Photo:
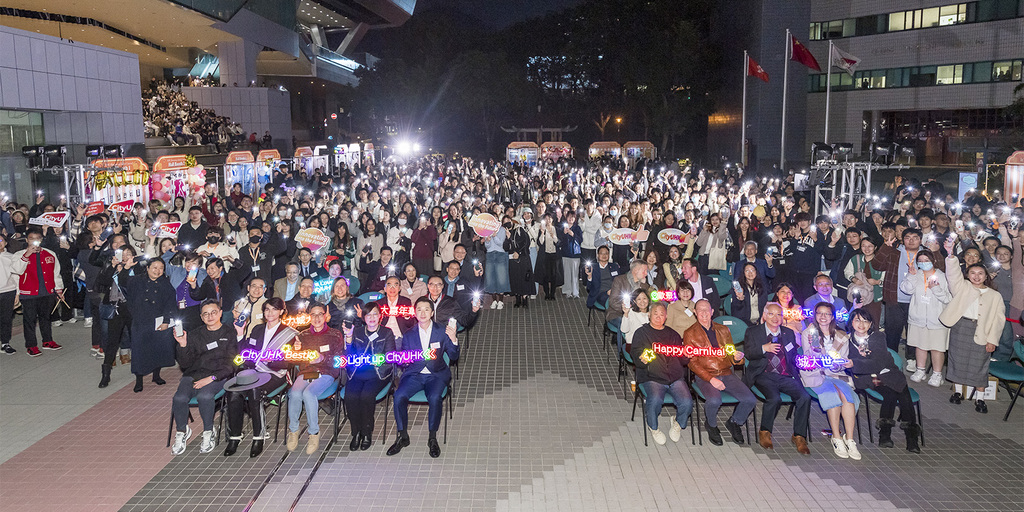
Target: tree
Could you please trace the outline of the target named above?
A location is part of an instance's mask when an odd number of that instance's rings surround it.
[[[487,53],[479,51],[470,51],[459,55],[453,62],[449,73],[454,103],[452,107],[465,113],[467,118],[474,119],[485,139],[485,151],[491,155],[494,148],[494,137],[500,123],[516,113],[529,107],[532,94],[531,88],[521,71],[510,64],[503,53]]]

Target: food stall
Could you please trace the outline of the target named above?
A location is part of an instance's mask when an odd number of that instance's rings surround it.
[[[265,186],[272,181],[274,173],[283,162],[278,150],[274,149],[269,149],[258,152],[255,165],[256,177],[256,194],[262,194]]]
[[[561,141],[549,141],[541,144],[541,157],[543,160],[556,161],[562,158],[573,158],[573,152],[572,148],[567,142]]]
[[[359,143],[352,143],[348,145],[346,153],[346,163],[349,168],[353,167],[360,164],[362,156],[362,151]]]
[[[135,157],[127,158],[98,159],[90,161],[90,167],[84,168],[81,179],[82,187],[81,194],[84,203],[100,201],[108,205],[115,202],[130,199],[144,203],[148,202],[151,195],[150,186],[151,176],[148,165],[140,158]]]
[[[589,148],[589,158],[593,159],[606,157],[615,158],[621,158],[621,147],[617,142],[611,141],[593,142]]]
[[[631,141],[626,143],[623,147],[625,154],[625,159],[628,165],[632,165],[638,160],[642,158],[653,159],[657,157],[657,149],[651,142],[645,141]]]
[[[317,168],[322,168],[326,170],[328,167],[329,156],[325,154],[321,155],[312,148],[306,146],[296,148],[292,163],[294,172],[304,171],[307,177],[312,175]],[[326,151],[326,146],[318,146],[317,149],[323,147]]]
[[[535,142],[527,142],[517,141],[509,144],[506,151],[506,160],[511,163],[524,163],[528,165],[535,165],[539,159],[540,149]]]
[[[241,184],[243,194],[253,195],[256,186],[255,171],[255,159],[253,155],[250,151],[234,151],[229,153],[226,159],[224,167],[224,181],[227,190],[230,190],[235,183]]]
[[[367,165],[372,165],[376,162],[374,145],[371,143],[364,143],[363,159],[363,163]]]
[[[1004,191],[1003,198],[1011,199],[1015,196],[1019,197],[1024,196],[1024,151],[1015,151],[1007,160],[1005,167]]]
[[[195,199],[203,194],[203,188],[206,183],[206,172],[203,166],[198,164],[194,156],[190,155],[166,155],[158,158],[153,167],[150,182],[151,196],[169,205],[175,197],[186,197],[186,206],[193,205],[187,200],[191,198]]]

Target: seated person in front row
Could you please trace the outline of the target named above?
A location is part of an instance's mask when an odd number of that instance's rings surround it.
[[[780,393],[787,393],[795,402],[795,412],[793,416],[793,441],[799,453],[806,455],[811,454],[807,445],[808,426],[811,398],[803,386],[796,363],[796,357],[799,353],[800,345],[793,330],[783,325],[783,308],[777,303],[771,302],[766,305],[762,317],[764,324],[752,327],[746,331],[744,344],[749,365],[744,373],[744,382],[749,386],[756,385],[765,397],[759,432],[759,445],[768,450],[774,449],[772,438],[774,421],[782,404]]]
[[[344,356],[345,348],[341,331],[328,327],[326,323],[330,318],[326,305],[314,303],[309,309],[311,324],[309,328],[299,333],[292,344],[292,350],[296,352],[312,350],[317,353],[318,358],[314,360],[300,360],[296,377],[288,392],[288,431],[286,444],[288,451],[293,451],[297,448],[299,440],[300,416],[305,407],[308,429],[307,455],[313,454],[319,448],[319,396],[332,386],[344,369],[334,367],[334,356]]]
[[[232,325],[221,323],[222,310],[215,300],[206,300],[201,306],[201,317],[205,325],[193,329],[179,337],[175,336],[177,342],[176,357],[182,371],[182,376],[172,402],[172,412],[177,428],[171,451],[173,455],[181,455],[192,432],[188,425],[189,403],[192,398],[197,398],[204,429],[199,453],[208,453],[214,449],[214,433],[215,397],[233,373],[232,361],[237,351],[237,335]]]
[[[636,381],[646,394],[645,411],[647,425],[655,442],[663,446],[666,442],[666,435],[659,430],[658,421],[666,393],[671,396],[676,406],[676,415],[670,422],[669,437],[674,442],[678,442],[683,428],[687,424],[693,406],[693,402],[686,380],[686,371],[687,358],[657,354],[647,363],[641,357],[644,351],[653,348],[654,343],[679,346],[683,346],[683,340],[677,332],[665,325],[667,314],[667,306],[665,302],[654,302],[650,309],[650,323],[640,327],[634,332],[631,354],[636,366]]]
[[[421,297],[415,304],[417,324],[406,332],[401,341],[401,350],[427,350],[436,349],[436,359],[413,362],[402,371],[398,386],[394,394],[394,411],[398,433],[397,439],[387,451],[387,456],[395,455],[411,443],[407,431],[409,399],[420,390],[424,390],[429,405],[428,420],[429,437],[428,442],[429,453],[432,458],[440,457],[440,448],[436,438],[436,433],[440,425],[443,406],[442,396],[451,379],[451,370],[443,358],[444,353],[448,355],[450,362],[458,359],[460,350],[456,336],[456,328],[450,325],[444,326],[433,321],[433,303],[426,297]]]
[[[721,447],[723,442],[717,423],[717,413],[722,404],[721,391],[726,391],[739,401],[726,425],[735,443],[743,444],[743,434],[740,425],[744,423],[756,405],[757,400],[750,389],[733,373],[732,366],[743,361],[743,353],[738,351],[731,354],[727,351],[721,356],[695,356],[690,359],[689,367],[696,377],[695,382],[705,398],[706,428],[710,442]],[[683,333],[684,344],[702,348],[725,348],[732,345],[731,334],[727,327],[712,322],[712,307],[706,299],[700,299],[696,303],[697,322]]]

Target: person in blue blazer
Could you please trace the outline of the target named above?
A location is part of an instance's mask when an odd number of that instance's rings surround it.
[[[607,303],[613,279],[620,274],[620,267],[615,263],[609,261],[610,257],[610,249],[606,246],[602,246],[597,249],[597,262],[592,262],[588,261],[584,262],[585,266],[586,287],[588,292],[587,303],[587,308],[592,308],[597,303]]]
[[[795,402],[792,440],[799,453],[806,455],[810,453],[807,443],[810,406],[811,399],[800,379],[799,368],[795,365],[799,347],[794,331],[783,325],[783,310],[779,304],[773,302],[766,305],[762,319],[764,323],[750,328],[746,331],[744,347],[748,365],[744,373],[744,383],[750,386],[756,385],[765,397],[758,437],[760,446],[769,450],[774,449],[772,438],[773,424],[782,404],[780,393],[787,393]]]
[[[433,321],[434,305],[430,299],[421,296],[415,303],[416,325],[406,331],[401,339],[401,350],[436,350],[436,358],[431,360],[419,360],[408,365],[403,371],[394,395],[394,411],[398,433],[396,441],[388,449],[386,453],[390,456],[399,453],[402,448],[410,444],[407,428],[408,416],[408,405],[412,396],[421,390],[425,392],[429,406],[428,421],[429,436],[427,445],[431,457],[436,458],[440,456],[440,447],[435,437],[441,421],[443,403],[442,396],[451,379],[451,372],[447,362],[442,358],[445,353],[451,362],[457,360],[460,352],[454,322],[450,322],[445,326]]]

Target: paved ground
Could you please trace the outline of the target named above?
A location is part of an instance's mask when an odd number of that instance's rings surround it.
[[[812,408],[812,456],[800,456],[787,442],[791,424],[780,416],[776,423],[777,451],[769,453],[757,446],[691,445],[689,429],[678,444],[644,446],[640,415],[630,421],[632,401],[625,400],[612,357],[601,348],[597,326],[588,328],[583,300],[553,302],[536,301],[530,309],[486,310],[463,351],[460,379],[455,382],[454,409],[441,459],[430,459],[426,450],[425,407],[411,407],[411,446],[394,458],[383,455],[394,434],[393,415],[379,404],[375,447],[366,452],[349,452],[347,423],[336,444],[322,443],[320,452],[307,457],[301,449],[289,455],[280,440],[255,459],[247,458],[248,440],[234,457],[199,453],[195,436],[184,455],[173,458],[165,446],[170,400],[178,378],[177,370],[166,370],[167,386],[147,385],[143,393],[132,393],[127,369],[118,366],[109,389],[96,389],[100,362],[88,357],[88,333],[80,324],[57,328],[57,339],[68,348],[32,359],[21,353],[0,360],[0,510],[62,511],[305,510],[418,510],[702,510],[784,509],[789,510],[1023,510],[1024,502],[1017,479],[1024,465],[1024,403],[1016,406],[1007,423],[1001,420],[1009,399],[1003,389],[987,415],[976,414],[971,405],[952,406],[947,400],[950,391],[920,385],[927,445],[919,456],[900,448],[880,449],[868,442],[866,418],[861,411],[863,461],[837,459],[820,432],[825,426],[824,414]],[[332,432],[332,417],[321,417],[322,433]]]

